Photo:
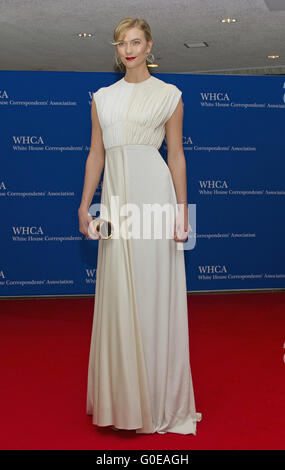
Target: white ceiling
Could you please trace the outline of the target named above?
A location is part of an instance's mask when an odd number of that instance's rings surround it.
[[[211,73],[250,74],[285,74],[285,0],[113,0],[0,0],[0,70],[32,70],[113,72],[114,68],[114,46],[109,44],[113,39],[113,31],[118,22],[126,16],[145,18],[151,26],[154,43],[152,51],[159,66],[151,71],[162,73]],[[206,42],[209,47],[187,48],[184,43]],[[90,32],[95,34],[92,38],[80,39],[76,35],[81,32]],[[224,25],[220,20],[225,17],[234,17],[238,22]],[[280,59],[270,60],[266,55],[280,54]]]

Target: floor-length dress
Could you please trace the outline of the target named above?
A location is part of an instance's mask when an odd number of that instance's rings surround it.
[[[201,420],[202,414],[196,412],[190,364],[186,281],[183,242],[176,242],[170,238],[119,237],[98,241],[98,255],[96,277],[95,302],[88,372],[87,395],[87,414],[92,416],[93,425],[106,426],[111,425],[123,429],[132,429],[139,433],[163,433],[196,434],[196,422]],[[170,171],[159,150],[165,136],[165,124],[175,110],[182,92],[174,85],[152,76],[145,80],[137,83],[128,82],[123,78],[109,86],[100,88],[93,94],[102,131],[105,150],[105,164],[101,200],[100,216],[115,223],[119,215],[121,224],[120,210],[124,204],[134,204],[141,209],[146,204],[171,204],[176,207],[177,199]],[[111,200],[115,195],[120,202],[111,209]]]

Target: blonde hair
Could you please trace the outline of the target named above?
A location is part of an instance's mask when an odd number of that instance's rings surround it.
[[[118,41],[122,39],[125,34],[127,30],[133,27],[138,27],[144,32],[145,38],[147,42],[152,40],[152,35],[151,30],[149,25],[145,19],[139,18],[126,17],[119,22],[115,28],[113,34],[113,38],[114,42],[111,42],[112,45],[116,45]],[[118,71],[122,72],[126,72],[126,67],[121,61],[119,57],[115,51],[115,67]]]

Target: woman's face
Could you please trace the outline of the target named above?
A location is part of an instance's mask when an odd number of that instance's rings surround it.
[[[119,55],[122,62],[126,67],[128,69],[136,68],[138,66],[146,63],[146,57],[151,49],[150,45],[151,41],[147,44],[144,33],[141,29],[135,27],[126,31],[124,38],[120,38],[120,42],[117,46],[117,54]],[[133,57],[135,58],[131,60],[126,59]]]

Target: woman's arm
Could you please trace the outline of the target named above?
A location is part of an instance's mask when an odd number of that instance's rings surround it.
[[[187,189],[186,166],[185,158],[183,148],[183,103],[181,97],[177,106],[170,119],[166,123],[165,128],[166,132],[167,152],[167,160],[169,168],[171,172],[173,181],[175,188],[178,203],[187,203]]]
[[[184,108],[182,99],[180,98],[177,106],[170,119],[165,124],[167,148],[167,161],[172,177],[175,189],[177,199],[177,203],[182,205],[179,206],[180,212],[183,216],[184,224],[184,231],[188,232],[188,214],[187,191],[186,163],[183,148],[183,120]],[[175,228],[174,241],[184,241],[188,237],[179,238]]]
[[[92,101],[91,110],[92,130],[90,150],[86,161],[84,182],[82,196],[80,205],[78,209],[79,223],[79,231],[87,236],[88,232],[88,226],[92,218],[88,213],[88,210],[100,180],[105,163],[105,150],[103,142],[102,131],[99,121],[95,102],[93,97]]]

